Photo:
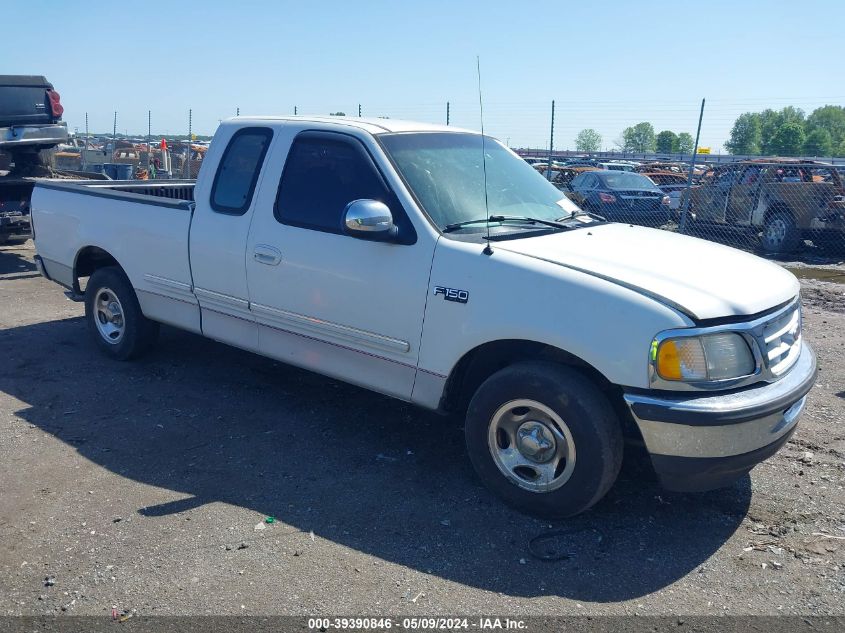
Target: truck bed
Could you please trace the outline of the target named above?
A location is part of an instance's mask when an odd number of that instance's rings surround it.
[[[47,276],[76,292],[80,291],[77,277],[86,277],[86,265],[78,266],[79,258],[109,256],[120,262],[137,294],[145,314],[162,322],[195,323],[198,331],[199,313],[193,293],[188,248],[195,181],[61,181],[38,179],[32,194],[32,216],[34,240]],[[175,297],[178,301],[164,301],[163,297]],[[188,313],[174,315],[174,310]]]
[[[112,180],[106,181],[74,180],[53,181],[49,180],[38,180],[38,187],[53,189],[74,193],[162,206],[186,207],[185,202],[194,202],[194,189],[196,180],[139,181],[135,180],[121,181]]]

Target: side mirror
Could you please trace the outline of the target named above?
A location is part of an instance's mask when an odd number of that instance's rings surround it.
[[[398,229],[393,222],[391,211],[384,203],[370,199],[359,199],[349,203],[344,212],[344,232],[350,236],[377,241],[387,241],[397,237]]]

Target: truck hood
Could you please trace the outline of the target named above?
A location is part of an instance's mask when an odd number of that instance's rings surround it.
[[[681,311],[698,320],[756,314],[784,303],[797,296],[800,287],[796,277],[781,267],[761,258],[729,247],[667,231],[622,224],[598,224],[569,231],[528,238],[493,243],[494,251],[500,249],[553,263],[604,279],[654,298]]]

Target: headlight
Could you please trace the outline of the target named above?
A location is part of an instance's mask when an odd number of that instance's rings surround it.
[[[652,348],[652,361],[658,376],[664,380],[690,382],[709,382],[737,378],[754,374],[756,367],[754,357],[744,338],[736,333],[720,333],[698,336],[669,338],[660,342],[654,341]]]

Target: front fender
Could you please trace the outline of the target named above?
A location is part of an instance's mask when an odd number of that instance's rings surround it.
[[[663,329],[692,326],[692,320],[678,311],[636,291],[581,272],[493,247],[493,255],[483,254],[481,245],[442,239],[438,243],[433,263],[419,359],[420,374],[444,383],[462,356],[472,349],[489,342],[512,339],[533,341],[559,349],[592,366],[613,385],[648,388],[648,354],[653,336]],[[467,302],[448,301],[435,287],[450,288],[467,292]]]

